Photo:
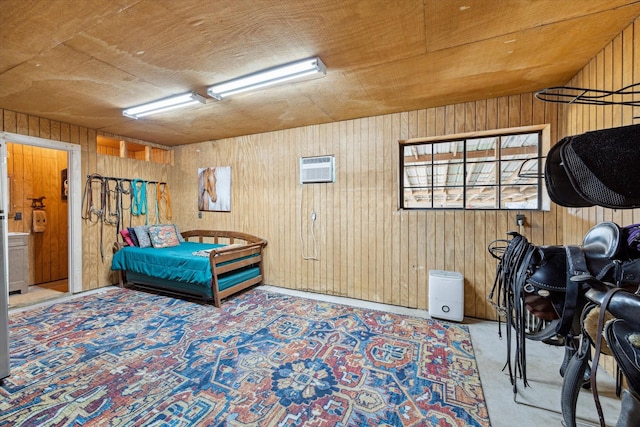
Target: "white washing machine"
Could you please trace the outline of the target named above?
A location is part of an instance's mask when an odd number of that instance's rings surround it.
[[[461,273],[441,270],[429,270],[429,302],[428,307],[429,315],[434,318],[438,318],[460,322],[464,317],[464,278]]]

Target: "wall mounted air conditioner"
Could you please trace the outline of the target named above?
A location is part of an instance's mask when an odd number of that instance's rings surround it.
[[[299,162],[300,168],[300,183],[302,184],[335,182],[335,156],[316,156],[314,157],[301,157]]]

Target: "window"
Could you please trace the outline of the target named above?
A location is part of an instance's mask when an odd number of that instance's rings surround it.
[[[447,138],[429,138],[418,140],[400,141],[400,209],[496,209],[533,210],[548,209],[549,204],[543,183],[543,171],[542,152],[544,143],[543,132],[549,128],[538,126],[511,130],[495,131],[491,134],[486,132],[454,136]]]

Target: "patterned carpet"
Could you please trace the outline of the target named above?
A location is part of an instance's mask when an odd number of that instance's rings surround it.
[[[10,349],[12,374],[0,389],[0,426],[67,426],[71,425],[156,426],[489,426],[489,419],[468,330],[464,326],[315,301],[255,289],[226,301],[221,309],[126,289],[116,289],[10,315]]]

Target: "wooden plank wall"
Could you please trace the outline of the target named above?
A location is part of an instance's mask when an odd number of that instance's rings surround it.
[[[424,309],[428,307],[428,271],[432,269],[459,271],[465,275],[465,315],[483,318],[495,318],[495,310],[485,301],[494,280],[496,261],[487,252],[488,242],[506,237],[506,232],[515,228],[515,212],[493,211],[398,211],[398,139],[550,123],[553,142],[557,137],[557,106],[536,100],[531,93],[514,96],[287,130],[178,147],[170,180],[176,189],[176,216],[182,229],[195,228],[233,229],[258,235],[267,239],[266,282],[276,286]],[[232,166],[232,213],[204,212],[202,220],[197,218],[197,168],[210,166]],[[336,182],[331,184],[298,185],[299,156],[336,155]],[[527,222],[524,233],[539,244],[557,244],[559,223],[557,210],[554,206],[550,212],[526,212]],[[318,260],[306,260],[302,257],[313,255],[313,235],[317,238]],[[316,212],[317,220],[312,234],[310,212]]]
[[[91,289],[117,283],[117,275],[110,270],[113,244],[117,241],[121,242],[122,238],[116,235],[116,227],[112,225],[83,221],[83,239],[89,238],[89,244],[82,249],[85,253],[89,250],[91,263],[83,269],[84,282],[83,289]],[[168,171],[171,166],[166,164],[160,164],[147,161],[97,154],[96,159],[96,173],[104,176],[151,181],[167,182]],[[156,218],[155,202],[156,194],[155,186],[149,184],[147,188],[148,206],[146,215],[134,216],[130,215],[130,202],[125,195],[123,202],[123,219],[125,227],[157,223],[155,222],[166,223],[172,222],[172,218],[167,218],[165,214],[166,210],[160,210],[160,218]],[[101,255],[100,249],[101,245],[103,250]]]
[[[616,90],[634,83],[640,83],[640,17],[616,37],[569,82],[567,86],[597,89]],[[561,109],[560,131],[563,136],[580,134],[585,132],[635,124],[640,124],[640,108],[627,106],[589,106],[575,104]],[[564,225],[563,234],[563,242],[579,243],[587,231],[596,224],[605,221],[612,221],[622,226],[640,223],[640,209],[626,210],[616,210],[598,207],[590,208],[573,208],[563,209],[562,221]],[[609,374],[615,372],[615,365],[611,357],[605,356],[602,362]],[[640,100],[640,95],[635,100]]]
[[[89,174],[94,174],[159,181],[166,181],[167,169],[171,166],[97,154],[97,131],[83,127],[7,110],[0,109],[0,129],[3,131],[81,145],[81,176],[85,177]],[[106,226],[103,232],[102,244],[105,256],[104,262],[100,255],[100,226],[83,220],[82,230],[83,252],[82,267],[83,291],[109,285],[115,283],[115,277],[110,271],[111,247],[115,239],[115,228]],[[47,242],[50,251],[55,246],[56,259],[43,259],[42,263],[36,261],[37,257],[45,258],[44,245],[34,245],[34,233],[30,238],[30,265],[50,265],[49,270],[54,271],[56,262],[60,273],[68,267],[67,213],[58,213],[57,220],[49,215],[49,227],[58,229],[59,235],[56,242]],[[24,160],[25,176],[13,190],[24,203],[25,197],[32,197],[24,192],[32,187],[35,181],[44,181],[44,178],[35,178],[34,166],[29,165]],[[32,157],[33,162],[49,163],[53,158],[49,151],[25,145],[13,144],[16,160],[21,151]],[[9,231],[30,231],[31,217],[31,209],[24,209],[24,221],[9,221]],[[30,272],[31,284],[36,283],[40,276],[47,277],[45,272],[38,273],[33,267]],[[66,152],[51,150],[56,153],[58,165],[62,156],[66,160]],[[144,223],[145,217],[134,219],[134,225]],[[56,183],[57,190],[52,192],[51,201],[60,193]],[[54,181],[59,181],[59,170]],[[13,174],[15,170],[10,168],[9,173]],[[162,155],[170,157],[170,152]],[[46,179],[54,179],[52,174]],[[46,193],[47,202],[51,199]],[[162,218],[163,222],[167,222],[167,218]],[[38,156],[44,158],[38,161]],[[19,188],[22,181],[23,187]],[[9,168],[13,167],[10,162]]]

